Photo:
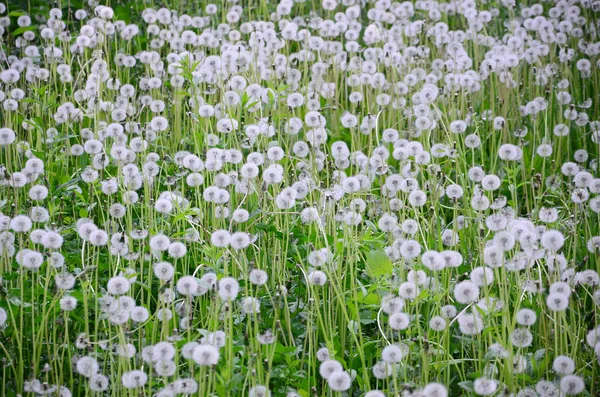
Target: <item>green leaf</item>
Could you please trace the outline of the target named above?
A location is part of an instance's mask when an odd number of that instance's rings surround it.
[[[251,108],[261,102],[259,101],[255,101],[253,102],[252,102],[248,104],[247,103],[245,107],[246,109]]]
[[[19,297],[15,296],[10,296],[8,300],[12,305],[26,307],[31,307],[31,303],[21,301],[21,300]]]
[[[13,36],[17,36],[22,34],[27,31],[33,31],[36,29],[35,26],[29,26],[25,27],[20,27],[12,31]]]
[[[365,304],[377,305],[381,302],[380,301],[379,295],[378,295],[374,293],[369,293],[363,296],[363,298],[362,303]]]
[[[367,270],[373,278],[377,278],[390,275],[392,273],[393,265],[391,261],[383,251],[371,251],[366,254],[367,266]]]
[[[473,382],[471,381],[464,381],[458,383],[459,387],[470,392],[474,392],[473,386]]]

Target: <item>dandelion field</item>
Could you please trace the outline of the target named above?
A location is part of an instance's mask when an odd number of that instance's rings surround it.
[[[600,71],[600,1],[414,1],[310,0],[197,2],[187,1],[9,1],[0,7],[0,396],[288,396],[442,397],[451,396],[600,396],[600,290],[598,272],[600,265]]]

